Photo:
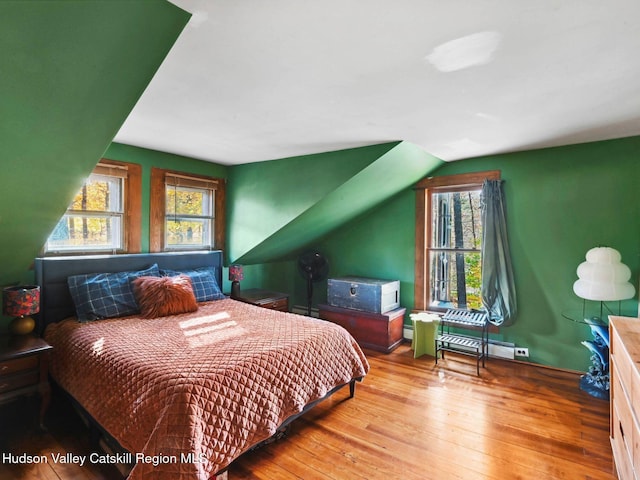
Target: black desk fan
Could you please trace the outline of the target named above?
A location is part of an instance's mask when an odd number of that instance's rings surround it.
[[[298,259],[298,269],[307,282],[307,316],[311,316],[311,309],[313,293],[313,284],[326,278],[329,270],[329,264],[325,256],[317,251],[309,251],[302,254]]]

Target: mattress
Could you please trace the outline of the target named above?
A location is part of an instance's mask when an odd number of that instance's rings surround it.
[[[346,330],[332,323],[288,313],[265,309],[230,299],[201,303],[197,312],[150,319],[133,316],[82,323],[72,318],[46,327],[45,338],[53,347],[50,374],[103,428],[131,453],[135,463],[128,479],[209,479],[250,448],[270,437],[285,420],[303,410],[305,406],[323,397],[334,388],[366,375],[370,366],[358,345]]]

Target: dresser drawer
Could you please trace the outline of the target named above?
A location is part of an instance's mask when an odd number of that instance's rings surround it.
[[[261,289],[256,288],[244,290],[232,297],[237,300],[259,306],[263,308],[288,312],[289,310],[289,297],[287,294]]]
[[[635,480],[633,469],[632,461],[626,448],[621,430],[617,408],[612,405],[612,430],[611,444],[617,473],[620,480]]]
[[[640,406],[640,372],[638,367],[640,363],[640,323],[637,318],[614,316],[609,316],[610,338],[611,414],[610,434],[616,469],[621,480],[638,480],[637,472],[640,472],[640,424],[639,420]]]
[[[7,375],[11,375],[17,372],[29,370],[37,369],[39,361],[37,356],[26,356],[28,357],[19,358],[0,362],[0,379]]]
[[[48,380],[48,371],[49,355],[52,348],[44,339],[32,335],[16,336],[10,336],[0,335],[0,404],[4,405],[11,402],[19,401],[22,396],[37,394],[40,398],[40,406],[38,418],[40,425],[44,426],[44,419],[51,397],[51,392]]]
[[[629,374],[630,376],[630,383],[626,385],[626,392],[629,397],[629,399],[633,415],[637,422],[640,417],[640,373],[634,365]]]
[[[270,300],[263,301],[256,303],[261,307],[274,310],[288,311],[288,298],[280,298],[282,299]]]
[[[613,435],[621,437],[631,460],[634,456],[634,446],[637,433],[631,408],[629,404],[627,396],[623,393],[623,389],[615,375],[616,371],[614,374],[613,396],[614,422],[613,426],[614,430]]]
[[[612,360],[616,364],[617,370],[616,374],[619,376],[620,383],[626,386],[631,385],[631,374],[633,366],[628,354],[621,340],[617,331],[613,329],[610,341],[610,352]]]
[[[30,372],[24,373],[0,378],[0,394],[16,390],[25,387],[39,384],[39,373],[36,371],[32,371]]]

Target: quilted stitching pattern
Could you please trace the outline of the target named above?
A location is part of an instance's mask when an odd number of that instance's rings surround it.
[[[177,455],[191,453],[206,460],[201,463],[136,464],[128,480],[153,479],[188,480],[209,478],[255,444],[271,436],[286,418],[301,411],[305,405],[324,396],[330,389],[368,373],[369,365],[361,350],[345,329],[328,322],[262,308],[228,299],[201,304],[198,312],[149,320],[133,317],[81,324],[72,320],[49,326],[44,337],[54,346],[51,373],[58,383],[76,398],[98,422],[131,452],[142,452],[148,455]]]

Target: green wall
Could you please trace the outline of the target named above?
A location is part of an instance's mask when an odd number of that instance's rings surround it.
[[[632,269],[632,281],[636,286],[640,270],[640,160],[640,137],[498,155],[447,163],[428,175],[443,175],[497,169],[502,171],[507,199],[508,223],[517,288],[519,313],[513,326],[503,328],[495,337],[530,349],[530,362],[582,371],[590,365],[589,352],[579,342],[592,337],[588,327],[563,318],[563,313],[579,310],[583,304],[572,292],[576,269],[588,249],[598,245],[612,246],[620,251],[624,262]],[[408,188],[313,243],[312,247],[321,250],[330,260],[330,276],[351,274],[401,280],[401,304],[411,310],[413,306],[415,211],[415,192]],[[293,304],[305,305],[305,284],[296,269],[295,260],[276,264],[250,266],[243,285],[275,288],[291,293]],[[315,287],[314,305],[326,301],[326,281]],[[636,315],[637,299],[622,302],[622,314]],[[263,165],[260,178],[267,185],[277,184],[282,180],[269,176],[268,165]],[[274,203],[265,195],[262,208],[282,207],[287,198],[281,197]],[[255,284],[252,271],[260,280]]]
[[[499,338],[530,348],[532,362],[584,371],[589,364],[588,351],[578,343],[590,335],[587,327],[565,319],[562,313],[581,306],[571,289],[577,267],[590,247],[601,245],[616,247],[632,271],[635,285],[640,271],[640,161],[640,137],[492,156],[448,163],[433,171],[442,162],[424,152],[421,156],[403,142],[228,168],[183,157],[110,143],[188,20],[189,14],[163,0],[80,1],[0,1],[0,44],[3,48],[0,89],[3,93],[3,120],[0,130],[2,171],[0,195],[0,286],[33,281],[30,264],[79,187],[101,156],[143,165],[143,250],[148,250],[148,187],[151,166],[228,178],[228,258],[240,258],[269,238],[276,240],[248,265],[243,287],[260,286],[291,292],[294,303],[303,304],[305,287],[292,256],[280,256],[282,249],[295,252],[302,248],[320,248],[330,259],[332,276],[351,274],[400,279],[402,304],[411,310],[413,283],[414,193],[408,185],[393,193],[386,191],[378,203],[368,202],[369,211],[353,205],[360,192],[383,190],[384,172],[392,174],[389,154],[395,149],[397,171],[411,170],[410,176],[440,175],[494,169],[502,169],[508,205],[509,227],[520,310],[514,326],[501,329]],[[284,229],[302,215],[311,226],[317,220],[331,227],[299,238],[301,229]],[[636,315],[637,301],[622,302],[623,314]],[[316,304],[324,299],[326,284],[316,284]],[[349,220],[339,226],[334,216]],[[353,209],[350,217],[344,215],[344,208]],[[369,183],[356,179],[362,172]],[[328,191],[331,199],[322,203]]]
[[[446,163],[428,175],[443,175],[497,169],[502,171],[508,208],[508,223],[517,288],[519,313],[513,326],[503,328],[496,337],[530,349],[530,360],[535,363],[583,371],[589,366],[589,353],[579,342],[591,338],[588,327],[565,319],[563,313],[581,308],[581,302],[572,292],[576,268],[589,248],[599,245],[607,245],[617,248],[632,271],[632,280],[636,287],[640,268],[640,191],[637,186],[640,175],[640,137],[500,155]],[[401,305],[413,308],[413,287],[415,191],[406,188],[307,246],[324,252],[330,262],[330,276],[350,274],[401,280]],[[315,169],[322,159],[314,156],[296,160],[296,169],[286,170],[286,177],[277,161],[230,167],[226,167],[179,156],[113,143],[103,157],[142,164],[143,170],[143,250],[148,250],[148,198],[150,171],[153,166],[227,178],[231,198],[247,187],[242,178],[258,178],[250,171],[256,167],[263,190],[260,199],[263,214],[268,209],[295,209],[298,199],[289,200],[281,191],[282,185],[294,181],[306,171],[305,162],[312,162]],[[243,288],[264,287],[291,293],[293,304],[305,305],[305,283],[297,271],[295,257],[276,261],[246,265]],[[326,301],[326,281],[315,285],[314,305]],[[622,301],[622,314],[633,315],[637,314],[637,300]],[[243,170],[243,175],[233,175],[237,168]],[[59,217],[51,217],[49,222],[54,225]],[[224,290],[230,288],[225,278]],[[330,172],[325,178],[331,183]],[[337,175],[343,181],[341,170]]]
[[[496,169],[500,169],[505,183],[508,213],[508,224],[518,299],[519,313],[513,326],[501,330],[504,339],[530,349],[530,360],[537,363],[584,371],[590,363],[588,351],[578,343],[592,337],[587,326],[567,320],[562,313],[579,313],[582,303],[572,292],[577,266],[584,261],[587,250],[596,246],[611,246],[621,252],[623,261],[632,271],[632,282],[637,288],[640,269],[640,137],[629,138],[494,156],[449,163],[438,170],[437,175]],[[637,315],[637,297],[621,304],[623,314]]]
[[[317,247],[330,259],[330,277],[352,275],[384,279],[400,280],[400,304],[410,310],[413,304],[415,226],[415,191],[406,189],[381,205],[325,238]],[[326,282],[314,292],[314,298],[319,303],[326,303]]]
[[[245,279],[242,283],[243,288],[264,286],[289,293],[293,304],[306,305],[306,282],[297,269],[296,258],[303,252],[323,244],[323,239],[367,212],[377,212],[390,202],[395,203],[394,197],[444,162],[407,141],[391,143],[230,167],[227,195],[228,247],[228,261],[245,264]],[[397,223],[407,224],[408,218],[403,210],[382,219],[388,228],[394,228]],[[326,297],[326,281],[314,285],[314,305]],[[390,245],[376,245],[390,251]],[[365,245],[364,250],[368,251],[371,247]]]
[[[228,234],[229,240],[228,257],[233,263],[252,264],[285,260],[295,258],[311,244],[348,222],[373,208],[414,183],[443,162],[410,142],[393,142],[391,143],[231,167],[228,195]]]
[[[326,195],[339,187],[395,146],[398,142],[391,144],[384,144],[354,149],[234,166],[230,168],[229,187],[227,194],[227,220],[228,224],[227,233],[229,242],[227,255],[231,262],[257,263],[254,259],[246,258],[248,253],[297,218],[304,216],[305,212],[324,199]],[[273,256],[269,254],[260,258],[257,262],[274,261]],[[284,240],[286,246],[297,239],[290,237]]]
[[[590,365],[588,350],[579,341],[592,338],[587,326],[567,320],[562,313],[580,313],[582,302],[571,291],[578,267],[588,249],[600,245],[612,246],[620,251],[624,261],[632,271],[632,281],[636,287],[640,268],[640,137],[508,154],[447,163],[434,172],[433,176],[497,169],[502,170],[508,211],[508,225],[517,289],[519,313],[513,326],[503,328],[495,337],[530,349],[530,362],[583,371]],[[331,235],[320,246],[332,260],[332,275],[353,274],[401,279],[401,298],[404,306],[412,308],[413,299],[414,191],[405,191],[383,206]],[[622,314],[633,315],[637,314],[637,299],[622,302]]]
[[[118,2],[96,1],[51,1],[5,1],[0,3],[0,44],[2,48],[0,84],[2,95],[2,116],[0,135],[2,174],[0,182],[0,286],[34,281],[28,267],[40,251],[48,235],[85,179],[108,146],[162,62],[191,15],[163,0]]]

